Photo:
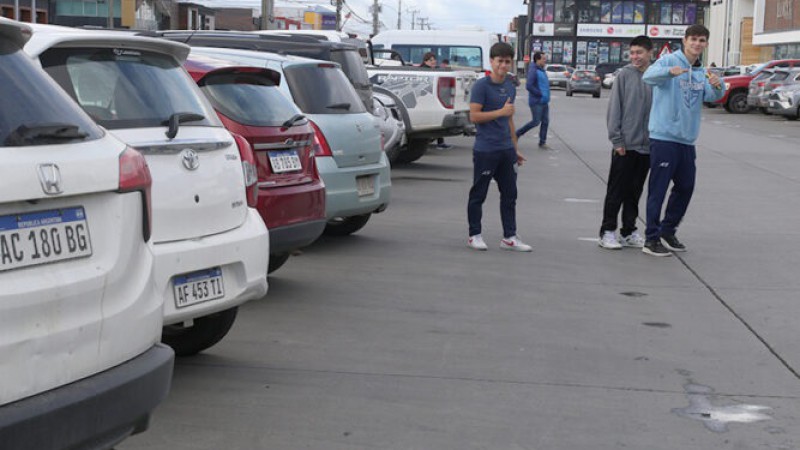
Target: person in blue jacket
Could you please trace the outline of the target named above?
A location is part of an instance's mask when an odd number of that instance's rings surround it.
[[[708,45],[709,30],[701,25],[690,25],[685,32],[682,50],[662,57],[649,67],[641,80],[653,87],[653,96],[649,122],[650,148],[650,175],[646,208],[646,234],[643,252],[655,256],[670,256],[672,251],[683,252],[687,247],[676,238],[676,231],[687,210],[694,190],[696,174],[696,153],[694,144],[699,134],[702,106],[704,102],[712,103],[723,97],[725,88],[718,76],[696,66],[702,53]],[[670,181],[673,183],[663,220],[660,216]]]
[[[534,63],[529,71],[526,82],[526,89],[529,94],[528,101],[532,116],[532,120],[521,127],[516,132],[517,139],[533,128],[540,125],[539,134],[539,147],[543,149],[548,149],[549,147],[546,143],[549,120],[549,109],[550,93],[549,80],[544,70],[546,62],[546,55],[540,52],[535,52],[533,56]]]

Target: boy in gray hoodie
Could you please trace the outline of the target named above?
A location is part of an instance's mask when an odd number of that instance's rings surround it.
[[[612,154],[600,233],[599,247],[610,249],[620,249],[624,246],[642,248],[646,240],[637,232],[636,221],[638,214],[638,205],[649,170],[649,138],[648,127],[652,98],[651,87],[642,81],[643,74],[651,62],[653,45],[649,37],[641,35],[633,39],[630,44],[630,64],[622,68],[615,78],[607,112],[608,137],[612,144]],[[622,208],[622,224],[619,240],[616,234],[618,216]]]

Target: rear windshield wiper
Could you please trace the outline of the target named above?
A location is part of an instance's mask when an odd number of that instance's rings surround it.
[[[173,114],[166,120],[160,124],[169,126],[166,135],[169,139],[173,139],[177,134],[181,123],[204,120],[205,116],[196,113],[186,112],[179,112]]]
[[[288,128],[292,126],[296,123],[306,118],[304,115],[300,114],[296,114],[282,124],[282,128]]]
[[[331,109],[339,109],[350,110],[352,104],[348,103],[336,103],[326,106],[326,108]]]
[[[78,125],[66,123],[50,123],[30,126],[26,125],[21,125],[11,132],[4,141],[4,145],[9,146],[15,146],[28,145],[40,143],[40,144],[72,140],[82,140],[88,137],[88,133],[81,131]]]

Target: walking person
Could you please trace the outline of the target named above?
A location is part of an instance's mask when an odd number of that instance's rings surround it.
[[[608,137],[612,144],[612,152],[600,234],[599,246],[608,249],[620,249],[624,247],[643,247],[645,240],[637,230],[636,221],[639,213],[638,206],[650,166],[648,125],[652,98],[652,88],[642,81],[643,74],[651,64],[653,44],[649,37],[641,35],[634,38],[630,44],[630,63],[621,69],[614,82],[607,112]],[[622,209],[622,224],[619,240],[616,234],[618,215]]]
[[[496,182],[500,195],[500,212],[503,231],[503,238],[500,243],[500,248],[515,251],[530,252],[533,248],[520,240],[516,233],[517,167],[522,165],[526,159],[518,150],[513,119],[516,88],[506,76],[513,65],[514,49],[506,43],[496,43],[490,49],[491,76],[480,78],[473,86],[470,101],[470,120],[476,124],[476,136],[473,151],[473,184],[470,190],[467,210],[469,230],[468,246],[475,250],[488,250],[481,233],[482,206],[485,200],[492,178]]]
[[[717,75],[695,66],[708,44],[709,32],[703,25],[690,25],[685,32],[682,51],[665,55],[648,68],[643,77],[644,82],[653,86],[653,102],[649,122],[650,144],[650,174],[646,212],[646,241],[642,251],[652,256],[671,256],[671,251],[680,252],[686,251],[686,246],[675,237],[677,229],[687,210],[694,190],[696,174],[696,150],[694,145],[699,133],[702,106],[704,102],[712,103],[724,96],[725,88]],[[673,183],[663,220],[660,216],[670,181]]]
[[[529,94],[528,101],[532,116],[532,120],[524,125],[516,131],[516,137],[518,138],[537,126],[540,126],[539,131],[539,148],[546,150],[550,148],[546,142],[549,123],[549,111],[550,91],[549,80],[544,69],[546,62],[546,55],[541,52],[535,52],[533,56],[534,64],[531,66],[533,70],[529,70],[526,82],[526,89]]]

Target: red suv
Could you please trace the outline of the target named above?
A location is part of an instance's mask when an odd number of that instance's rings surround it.
[[[728,76],[723,78],[726,85],[726,91],[722,98],[710,105],[723,105],[726,110],[731,113],[739,114],[748,112],[751,108],[748,104],[747,97],[750,82],[764,69],[781,68],[787,68],[800,66],[800,60],[796,59],[787,59],[783,60],[774,60],[760,65],[747,74],[741,75]]]
[[[293,250],[309,245],[319,237],[326,226],[325,201],[325,188],[317,170],[313,154],[314,132],[312,126],[295,104],[278,90],[282,78],[278,72],[262,68],[241,66],[224,60],[192,55],[187,60],[184,66],[210,100],[225,127],[240,138],[246,139],[254,150],[258,177],[257,208],[270,232],[270,250],[269,273],[273,272],[284,264]]]

